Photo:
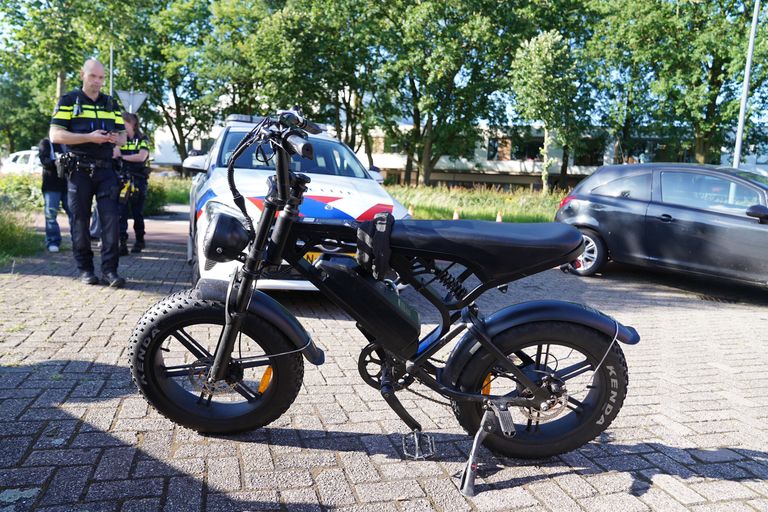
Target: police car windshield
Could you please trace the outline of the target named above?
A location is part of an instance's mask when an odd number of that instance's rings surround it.
[[[293,172],[309,174],[317,174],[355,178],[369,178],[368,174],[352,152],[344,145],[335,141],[316,139],[311,139],[314,152],[314,160],[305,159],[293,154],[291,158],[290,168]],[[267,164],[256,159],[256,145],[253,145],[239,157],[235,164],[235,168],[274,171],[275,159],[269,160]],[[217,166],[226,167],[235,149],[247,132],[243,132],[230,130],[226,135],[219,154]],[[263,148],[268,158],[272,156],[271,148],[265,144]]]

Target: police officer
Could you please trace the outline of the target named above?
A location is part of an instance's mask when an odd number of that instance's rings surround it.
[[[149,141],[147,136],[140,131],[138,115],[124,111],[122,115],[127,135],[127,143],[119,149],[122,162],[123,179],[128,181],[128,195],[125,199],[121,198],[120,209],[120,256],[128,255],[127,243],[128,237],[128,211],[130,207],[135,237],[135,241],[131,249],[131,253],[140,253],[145,247],[145,227],[143,213],[144,204],[147,194],[149,169],[146,165],[149,154]]]
[[[69,219],[70,227],[72,221],[67,199],[67,183],[66,179],[59,177],[56,162],[57,158],[64,152],[64,148],[57,144],[53,144],[47,137],[40,141],[38,148],[38,157],[43,167],[42,178],[42,191],[44,198],[45,229],[46,245],[49,252],[59,252],[62,239],[60,227],[57,221],[59,207],[62,206]]]
[[[90,209],[92,199],[95,194],[102,227],[101,266],[103,277],[110,287],[119,288],[125,285],[125,280],[118,275],[118,239],[119,227],[118,196],[120,188],[118,177],[112,165],[113,147],[125,145],[126,136],[120,108],[113,98],[100,92],[105,79],[104,67],[99,61],[91,59],[85,62],[80,72],[83,83],[82,89],[76,89],[61,96],[52,118],[49,137],[52,142],[67,145],[72,155],[68,179],[68,200],[73,219],[72,228],[73,251],[82,283],[93,285],[100,281],[95,275],[89,233]]]

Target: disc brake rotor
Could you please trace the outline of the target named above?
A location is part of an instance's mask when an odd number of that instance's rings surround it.
[[[188,379],[193,389],[197,392],[202,392],[205,383],[210,369],[211,364],[209,360],[196,360],[189,372]],[[230,373],[225,380],[216,381],[212,386],[213,393],[232,392],[236,384],[242,380],[242,368],[238,379],[235,371],[235,378],[232,378],[233,374],[231,367]]]

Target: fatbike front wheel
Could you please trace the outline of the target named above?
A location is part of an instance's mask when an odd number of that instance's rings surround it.
[[[517,432],[510,438],[496,432],[487,436],[484,445],[492,451],[503,456],[523,458],[542,458],[569,452],[589,442],[605,430],[618,414],[626,395],[628,380],[626,360],[617,342],[611,346],[611,337],[581,325],[564,322],[538,322],[511,328],[497,335],[493,341],[521,371],[539,386],[545,378],[556,383],[560,396],[552,402],[546,411],[538,411],[531,408],[510,408]],[[489,395],[530,396],[529,392],[498,364],[489,352],[481,348],[467,364],[459,379],[461,391]],[[452,406],[459,423],[470,435],[474,435],[479,427],[483,411],[479,402],[453,401]]]
[[[263,357],[292,351],[296,348],[269,323],[257,317],[248,317],[235,343],[226,379],[217,382],[210,400],[200,396],[225,319],[224,305],[218,302],[199,299],[196,290],[187,290],[166,297],[148,310],[138,322],[131,337],[129,350],[130,364],[133,380],[144,397],[162,414],[175,423],[201,432],[227,434],[258,428],[272,422],[283,414],[297,397],[303,377],[303,356],[296,352],[271,358]]]

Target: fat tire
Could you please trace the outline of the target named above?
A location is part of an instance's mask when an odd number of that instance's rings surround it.
[[[628,371],[625,357],[618,344],[614,343],[599,370],[602,386],[599,404],[588,413],[587,421],[574,430],[564,432],[559,438],[545,442],[521,439],[519,435],[508,439],[502,435],[489,434],[483,444],[497,455],[528,459],[545,458],[569,452],[582,446],[595,438],[608,428],[620,410],[626,395],[628,384]],[[511,328],[497,335],[492,341],[506,354],[537,341],[559,342],[577,349],[599,362],[611,342],[611,337],[579,324],[564,322],[537,322]],[[480,394],[483,380],[494,363],[493,356],[481,347],[467,364],[458,381],[461,391]],[[482,414],[481,405],[477,402],[460,401],[452,400],[452,407],[456,418],[468,434],[474,436],[479,427]]]
[[[593,276],[602,269],[608,259],[608,251],[607,246],[598,233],[591,229],[585,228],[578,228],[584,238],[588,238],[594,243],[596,250],[596,255],[594,263],[588,268],[576,268],[571,262],[569,265],[570,272],[584,277]]]
[[[299,392],[302,383],[304,370],[302,355],[298,353],[288,354],[272,360],[273,373],[269,388],[253,411],[239,416],[222,418],[202,415],[171,400],[155,382],[153,360],[155,353],[175,327],[181,325],[195,325],[189,320],[197,320],[196,324],[210,324],[212,320],[222,320],[225,314],[224,307],[220,302],[200,299],[197,290],[191,289],[173,294],[161,300],[147,310],[138,322],[131,336],[129,344],[129,362],[133,382],[148,402],[164,416],[179,425],[204,433],[230,434],[250,430],[264,426],[279,418],[292,404]],[[275,354],[296,349],[285,336],[267,321],[251,315],[245,321],[242,332],[258,340],[267,354]]]

